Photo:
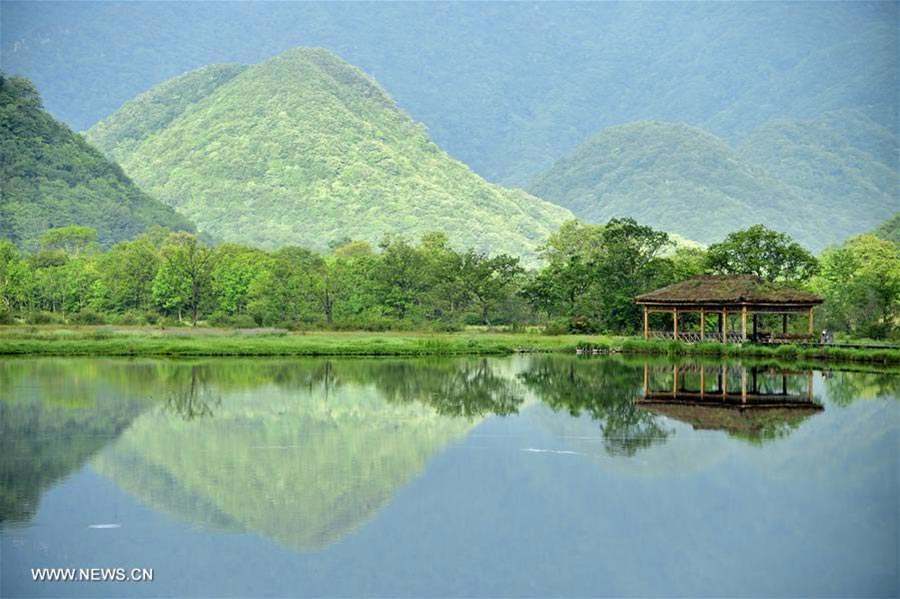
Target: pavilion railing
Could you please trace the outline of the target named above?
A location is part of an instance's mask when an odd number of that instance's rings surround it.
[[[678,340],[691,343],[703,341],[714,341],[734,343],[739,343],[743,340],[740,332],[730,332],[726,334],[715,332],[706,332],[702,339],[700,332],[679,332],[676,336],[673,332],[665,331],[648,331],[649,338]]]

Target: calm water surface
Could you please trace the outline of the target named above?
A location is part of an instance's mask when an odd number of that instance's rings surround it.
[[[522,356],[496,359],[372,360],[201,360],[25,359],[0,361],[0,596],[896,596],[900,590],[900,376],[891,373],[802,371],[733,363],[676,363],[600,357]],[[32,582],[31,568],[152,568],[153,582]]]

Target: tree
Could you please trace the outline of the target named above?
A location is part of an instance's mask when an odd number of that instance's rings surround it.
[[[120,313],[130,310],[148,310],[151,306],[153,283],[159,269],[161,257],[150,236],[144,235],[132,241],[126,241],[115,244],[101,259],[99,268],[101,289],[98,296],[99,307],[103,310]]]
[[[662,280],[669,265],[660,255],[672,244],[667,234],[637,223],[634,219],[611,219],[604,227],[568,222],[541,249],[542,255],[550,263],[527,283],[523,291],[535,307],[545,311],[548,315],[567,318],[571,329],[580,332],[604,331],[627,332],[635,330],[640,320],[639,308],[633,303],[634,296],[649,290]]]
[[[27,262],[23,260],[14,244],[8,240],[0,240],[0,308],[11,317],[16,311],[20,311],[26,305],[33,286],[33,274]]]
[[[491,328],[490,312],[502,301],[507,298],[518,283],[524,270],[519,264],[519,259],[505,254],[493,257],[469,249],[462,257],[461,264],[461,272],[462,288],[467,290],[479,312],[482,322]]]
[[[161,247],[162,264],[153,283],[153,295],[164,308],[177,310],[180,321],[183,308],[188,307],[191,312],[192,325],[196,325],[199,305],[208,290],[213,258],[213,252],[199,241],[196,236],[186,232],[178,232],[170,235]]]
[[[897,335],[900,313],[900,245],[871,235],[861,235],[850,240],[841,248],[828,250],[823,254],[821,272],[812,282],[814,288],[825,297],[825,315],[827,326],[861,336],[875,338],[885,338]]]
[[[729,234],[723,242],[709,246],[707,257],[707,267],[717,274],[752,274],[771,282],[789,282],[798,283],[806,281],[818,271],[818,263],[813,255],[787,235],[770,229],[762,225],[755,225],[746,229]]]
[[[60,228],[52,229],[47,230],[41,238],[41,250],[47,251],[60,250],[71,256],[77,256],[92,245],[96,243],[97,235],[96,230],[90,227],[73,225]]]
[[[219,313],[232,316],[245,313],[249,300],[249,291],[255,281],[268,268],[269,256],[264,252],[241,244],[227,243],[215,247],[213,265],[210,274],[210,290],[214,299],[214,310]]]
[[[374,274],[376,279],[378,301],[388,316],[404,321],[419,304],[427,288],[423,274],[426,262],[424,254],[411,245],[406,238],[395,236],[387,236],[380,244],[382,252]]]
[[[602,329],[619,333],[629,333],[637,330],[641,317],[641,311],[634,301],[635,296],[655,288],[667,275],[668,263],[660,256],[671,244],[668,234],[638,223],[632,218],[611,219],[602,231],[600,251],[593,257],[590,267],[594,277],[596,292],[594,296],[599,308],[598,320]]]

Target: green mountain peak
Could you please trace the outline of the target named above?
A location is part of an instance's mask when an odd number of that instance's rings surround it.
[[[85,225],[96,229],[98,242],[103,246],[138,235],[150,226],[156,224],[175,229],[193,230],[191,223],[171,209],[138,189],[116,164],[112,163],[80,136],[52,117],[44,110],[40,97],[30,82],[18,77],[7,77],[0,72],[0,151],[4,159],[0,163],[0,238],[9,239],[21,248],[30,251],[37,249],[40,237],[48,229],[74,225]]]
[[[327,50],[297,48],[247,68],[207,67],[158,86],[128,103],[88,132],[88,138],[122,162],[123,167],[140,185],[197,222],[200,229],[222,238],[266,247],[293,244],[322,248],[332,239],[348,237],[377,242],[387,233],[416,235],[429,230],[443,230],[457,246],[472,246],[486,251],[530,255],[545,236],[572,215],[568,211],[522,192],[491,185],[431,143],[424,125],[414,122],[372,78]],[[150,119],[154,106],[175,104],[180,114]],[[211,73],[222,76],[203,88]],[[139,137],[120,133],[140,129]]]

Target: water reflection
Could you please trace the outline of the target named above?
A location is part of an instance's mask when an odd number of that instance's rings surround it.
[[[635,402],[640,409],[690,424],[696,429],[723,430],[736,437],[758,444],[787,436],[805,420],[825,408],[813,396],[813,372],[781,369],[771,367],[697,364],[653,365],[647,363],[644,367],[643,396]]]
[[[293,548],[311,550],[331,545],[373,518],[405,486],[425,471],[428,463],[488,418],[512,416],[531,410],[531,418],[559,437],[558,424],[530,407],[540,400],[554,413],[574,415],[585,439],[599,432],[605,455],[621,459],[666,443],[676,432],[675,420],[758,444],[787,436],[824,408],[814,391],[813,372],[728,364],[681,364],[615,357],[576,359],[570,356],[532,356],[510,360],[477,358],[409,360],[219,360],[190,362],[89,360],[22,360],[0,362],[0,521],[27,521],[34,513],[43,492],[87,463],[147,505],[178,519],[209,529],[254,533]],[[830,374],[821,382],[834,403],[847,406],[854,398],[897,395],[899,376],[875,372]]]
[[[535,359],[527,370],[519,375],[523,383],[554,411],[565,411],[576,417],[585,412],[596,422],[602,432],[605,450],[612,455],[632,456],[641,449],[665,442],[671,431],[662,424],[657,416],[637,407],[636,401],[641,397],[643,362],[614,359],[573,359],[561,356],[548,356]]]
[[[94,467],[130,493],[159,510],[195,525],[238,532],[252,532],[293,548],[311,550],[328,546],[364,524],[388,504],[398,489],[420,474],[433,456],[476,424],[473,418],[495,403],[505,411],[518,402],[509,381],[498,378],[484,362],[424,364],[371,361],[315,361],[258,365],[258,385],[251,391],[226,392],[228,383],[210,388],[214,372],[193,365],[178,384],[182,385],[161,410],[150,411],[136,420],[125,434],[94,459]],[[445,414],[462,414],[467,418],[448,418]],[[247,379],[235,380],[239,388]]]

